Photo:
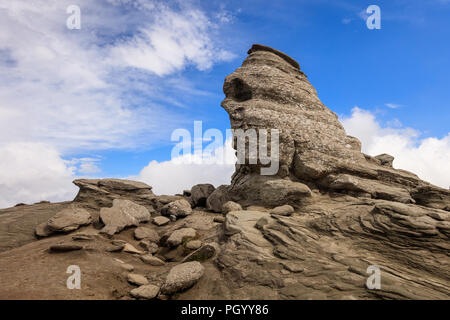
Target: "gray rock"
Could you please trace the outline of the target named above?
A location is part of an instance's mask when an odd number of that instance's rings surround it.
[[[146,239],[150,240],[152,242],[159,242],[160,237],[156,231],[147,227],[139,227],[135,229],[134,233],[134,237],[139,240]]]
[[[83,209],[72,205],[67,208],[60,211],[53,217],[48,220],[47,225],[48,229],[54,232],[68,232],[73,231],[77,229],[81,226],[90,224],[92,220],[90,213]]]
[[[35,231],[35,235],[39,237],[47,237],[53,233],[53,232],[48,226],[47,221],[36,226]]]
[[[382,154],[374,157],[379,160],[382,166],[393,167],[393,165],[394,157],[388,154]]]
[[[200,248],[202,244],[203,243],[199,240],[191,240],[186,243],[186,248],[192,250],[196,250]]]
[[[60,244],[55,244],[50,246],[50,251],[53,252],[66,252],[79,250],[83,249],[83,246],[78,244],[70,243],[62,243]]]
[[[199,248],[195,251],[191,253],[183,259],[183,262],[196,261],[203,261],[216,257],[220,250],[220,246],[216,243],[215,242],[211,242],[204,245]]]
[[[139,242],[139,246],[141,247],[148,252],[152,254],[157,252],[159,248],[159,247],[156,243],[152,242],[149,240],[143,240]]]
[[[150,220],[151,216],[150,212],[145,207],[128,200],[114,199],[112,208],[102,208],[100,211],[100,217],[105,226],[104,232],[108,234],[113,234],[119,232],[125,228],[133,226],[138,226],[142,222],[146,222]]]
[[[161,214],[165,216],[175,216],[176,218],[183,217],[190,215],[192,213],[192,209],[191,206],[188,201],[187,201],[183,199],[179,199],[181,200],[177,200],[165,205],[161,210]]]
[[[237,203],[232,201],[227,201],[229,202],[224,203],[222,207],[222,213],[225,214],[226,214],[232,211],[240,211],[242,210],[242,206],[241,205]]]
[[[134,254],[143,254],[143,252],[135,248],[135,247],[128,243],[126,243],[123,247],[123,252]]]
[[[191,239],[196,237],[196,230],[192,228],[183,228],[176,230],[171,233],[167,240],[167,244],[172,247],[178,246],[179,245],[184,241],[188,239]]]
[[[140,274],[133,273],[129,273],[127,276],[127,281],[132,284],[140,286],[149,284],[148,283],[148,279],[144,276]]]
[[[223,185],[221,185],[210,194],[206,201],[206,208],[211,211],[219,213],[222,212],[223,205],[230,199],[228,192],[229,186]]]
[[[130,291],[130,295],[138,299],[142,299],[149,300],[154,298],[158,295],[160,288],[157,286],[149,284],[150,285],[144,285],[134,289]]]
[[[171,295],[175,293],[180,292],[191,287],[203,276],[204,272],[204,267],[198,261],[189,262],[183,263],[172,268],[169,273],[161,290],[162,294]]]
[[[213,185],[209,184],[199,184],[192,187],[191,192],[191,197],[190,197],[194,205],[194,206],[198,206],[205,207],[206,205],[207,198],[213,193],[215,189]]]
[[[165,262],[160,259],[156,257],[151,255],[152,254],[149,254],[141,256],[141,260],[145,263],[154,266],[161,266],[165,265]]]
[[[103,207],[111,207],[114,199],[127,199],[136,203],[144,206],[152,213],[154,210],[152,206],[156,197],[152,191],[152,187],[142,182],[119,179],[106,179],[79,179],[72,182],[81,189],[73,201],[80,205],[97,210]]]
[[[270,212],[271,214],[285,216],[290,216],[294,212],[294,208],[292,206],[288,205],[282,205],[284,206],[280,206],[273,208]]]
[[[158,226],[162,226],[167,225],[170,221],[170,219],[166,217],[160,216],[158,216],[153,219],[152,223]]]

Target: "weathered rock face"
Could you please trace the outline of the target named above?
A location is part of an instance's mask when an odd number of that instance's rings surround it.
[[[79,192],[73,201],[88,208],[97,210],[103,207],[111,207],[114,199],[125,199],[130,200],[138,204],[146,206],[148,210],[153,210],[153,205],[155,202],[156,197],[152,191],[152,187],[144,183],[135,181],[119,179],[78,179],[72,182],[80,188]]]
[[[100,217],[101,221],[106,225],[102,230],[103,233],[110,235],[112,235],[122,230],[127,227],[137,226],[142,222],[146,222],[150,220],[151,216],[150,212],[143,206],[137,204],[129,200],[125,200],[115,199],[111,208],[102,208],[100,212]]]
[[[221,105],[229,113],[232,129],[279,129],[279,164],[278,177],[301,182],[326,190],[332,189],[341,192],[407,203],[419,202],[426,206],[431,205],[418,191],[426,187],[435,198],[446,198],[435,202],[432,206],[444,209],[449,203],[450,191],[433,186],[421,180],[414,174],[401,170],[392,169],[393,156],[385,155],[374,158],[364,155],[361,151],[361,143],[355,138],[347,135],[337,116],[320,102],[316,91],[300,68],[298,63],[283,53],[263,45],[253,45],[241,67],[226,77],[223,89],[226,96]],[[230,189],[231,198],[239,200],[244,199],[250,202],[261,202],[260,193],[253,197],[254,192],[244,192],[255,185],[254,179],[259,179],[261,164],[246,164],[237,165]],[[298,191],[293,198],[285,201],[291,203],[299,202]],[[268,205],[278,205],[276,198],[264,201]]]
[[[281,165],[277,175],[265,176],[259,174],[260,164],[238,166],[231,185],[223,185],[215,189],[210,185],[197,185],[182,196],[153,196],[150,187],[137,182],[118,180],[82,180],[75,203],[26,205],[0,211],[0,289],[0,299],[81,299],[85,298],[118,299],[153,299],[223,299],[448,299],[450,295],[450,192],[422,181],[414,174],[392,168],[393,157],[385,154],[373,157],[361,153],[359,140],[346,135],[333,113],[322,105],[295,61],[270,47],[254,46],[243,66],[226,79],[224,107],[230,112],[233,128],[277,128],[281,130]],[[79,290],[67,290],[65,282],[55,281],[74,260],[82,268],[84,280],[90,286]],[[371,274],[368,267],[380,268],[381,288],[370,288],[367,281]],[[83,225],[97,212],[106,227],[100,231],[97,224]],[[34,229],[37,234],[51,236],[37,241],[33,235]],[[151,223],[141,224],[150,221],[153,210],[158,211]],[[65,233],[79,227],[77,234]],[[157,214],[169,214],[170,219]],[[52,237],[54,231],[64,231]]]

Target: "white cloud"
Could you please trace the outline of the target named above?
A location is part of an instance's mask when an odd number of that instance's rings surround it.
[[[139,175],[131,178],[145,182],[153,187],[153,191],[157,194],[171,194],[182,193],[182,191],[200,183],[210,183],[217,187],[223,184],[230,184],[232,175],[235,169],[235,152],[231,145],[231,140],[227,140],[225,144],[215,149],[210,153],[205,153],[201,156],[190,154],[185,154],[167,161],[160,162],[156,161],[151,161],[146,167],[142,169]]]
[[[78,0],[76,4],[81,8],[81,30],[66,29],[66,8],[74,3],[70,0],[0,0],[0,108],[0,154],[8,155],[2,161],[5,165],[0,166],[0,207],[18,202],[31,202],[42,198],[70,200],[73,174],[92,174],[100,172],[96,162],[83,162],[73,169],[63,158],[89,150],[146,148],[162,142],[172,130],[185,121],[167,106],[184,106],[182,96],[200,94],[191,83],[185,85],[186,89],[178,98],[170,87],[171,74],[183,79],[182,71],[190,65],[201,71],[210,68],[214,63],[232,58],[232,54],[222,49],[218,39],[219,26],[211,21],[206,13],[188,4],[169,6],[162,1],[140,0],[133,1],[123,0],[96,1]],[[40,185],[36,182],[46,180]]]
[[[7,144],[0,147],[0,208],[12,206],[20,202],[31,203],[43,200],[56,201],[61,201],[73,199],[78,189],[71,183],[74,177],[75,169],[68,162],[63,160],[58,152],[51,146],[40,143],[17,143],[13,144]]]
[[[422,138],[419,131],[409,128],[401,128],[383,127],[376,118],[374,114],[369,111],[354,107],[350,117],[345,117],[341,120],[348,134],[361,139],[363,152],[375,156],[383,153],[387,153],[395,157],[394,163],[394,167],[410,171],[418,175],[422,179],[444,188],[449,188],[450,184],[450,132],[445,136],[441,138],[432,137]]]
[[[402,107],[402,105],[391,103],[386,103],[385,106],[389,107],[387,108],[396,109]]]

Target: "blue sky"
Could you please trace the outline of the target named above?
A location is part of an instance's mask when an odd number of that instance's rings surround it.
[[[74,190],[63,187],[76,177],[134,177],[159,187],[158,177],[141,173],[152,160],[162,163],[170,160],[173,144],[169,137],[175,128],[193,129],[193,120],[202,120],[204,129],[215,128],[225,131],[229,126],[228,114],[221,108],[223,79],[241,64],[253,42],[269,45],[286,53],[298,61],[324,104],[340,116],[348,132],[361,139],[367,153],[376,153],[385,150],[395,155],[400,167],[417,172],[426,179],[442,186],[450,185],[450,169],[445,169],[450,161],[450,89],[450,0],[335,1],[329,0],[265,1],[205,1],[161,2],[149,0],[61,1],[25,2],[0,0],[0,70],[3,78],[0,82],[0,131],[0,154],[5,159],[0,174],[0,191],[5,191],[0,206],[44,198],[59,200],[72,196]],[[68,30],[64,24],[68,16],[64,9],[70,4],[80,5],[82,26],[80,30]],[[381,8],[381,30],[369,30],[366,26],[364,10],[373,3]],[[24,158],[25,149],[29,159],[45,159],[42,155],[55,155],[31,165]],[[166,183],[176,184],[178,176],[166,171]],[[47,185],[36,190],[37,181],[52,176]],[[204,177],[193,174],[185,183],[198,183]],[[437,173],[428,167],[437,166],[444,169]],[[224,177],[211,183],[225,183],[228,178]],[[13,172],[21,172],[24,177],[17,179]],[[214,174],[228,174],[229,169]],[[175,40],[167,45],[166,38]],[[173,191],[162,187],[162,191]]]

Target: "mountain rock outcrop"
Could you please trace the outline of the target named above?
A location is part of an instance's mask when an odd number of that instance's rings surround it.
[[[393,157],[385,154],[374,158],[362,153],[360,141],[354,137],[348,136],[334,113],[321,103],[316,91],[300,68],[299,64],[283,53],[263,45],[253,45],[241,67],[226,77],[223,90],[226,96],[221,105],[229,114],[232,128],[245,130],[254,129],[279,129],[279,162],[278,179],[284,179],[276,183],[276,188],[289,195],[292,189],[304,189],[302,197],[299,192],[294,192],[289,202],[294,204],[309,196],[306,188],[298,183],[303,183],[314,189],[334,191],[377,199],[382,199],[405,203],[414,203],[444,209],[449,205],[450,191],[433,186],[421,180],[413,173],[392,168]],[[261,163],[251,164],[246,163],[237,165],[230,190],[233,198],[257,203],[266,198],[255,192],[245,192],[251,189],[263,190],[268,188],[272,192],[270,186],[265,187],[276,182],[264,182],[260,175]],[[275,199],[270,199],[267,204],[277,205]],[[427,190],[427,196],[423,196],[421,190]],[[434,200],[428,199],[431,195]]]
[[[155,195],[149,185],[139,182],[115,179],[81,179],[74,182],[81,190],[71,203],[25,205],[0,211],[0,298],[7,299],[310,299],[450,299],[450,191],[427,183],[412,173],[394,168],[394,158],[386,154],[372,157],[361,152],[361,144],[356,138],[348,136],[334,113],[323,105],[297,62],[283,53],[261,45],[253,45],[243,65],[225,79],[224,90],[226,96],[221,106],[229,113],[232,129],[279,129],[279,166],[274,175],[261,175],[261,168],[269,165],[248,156],[245,163],[238,163],[230,185],[215,187],[207,183],[198,185],[178,196]],[[82,290],[68,290],[65,285],[68,265],[78,265],[83,273]],[[370,286],[371,270],[379,270],[380,287]]]

